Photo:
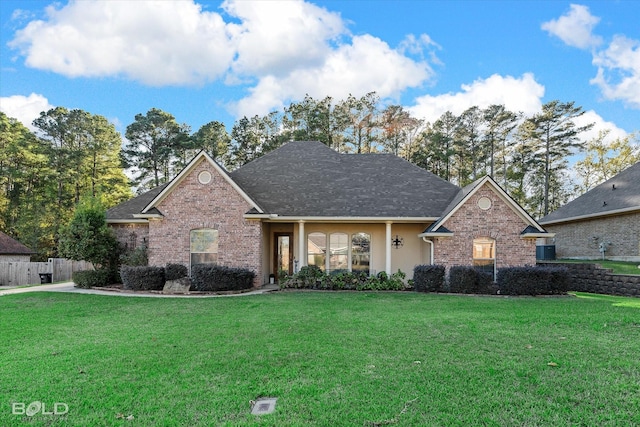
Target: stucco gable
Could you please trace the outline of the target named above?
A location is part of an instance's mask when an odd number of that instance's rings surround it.
[[[142,210],[140,215],[135,216],[141,218],[146,216],[151,217],[156,217],[162,212],[157,208],[165,198],[174,191],[185,178],[190,175],[199,164],[204,161],[209,163],[214,171],[226,181],[249,205],[259,213],[263,213],[262,208],[233,180],[222,166],[221,166],[205,152],[201,151],[177,176],[173,178],[171,182],[145,207]]]
[[[553,235],[547,232],[514,200],[488,175],[462,188],[447,208],[440,219],[418,236],[421,237],[441,237],[454,234],[455,230],[450,231],[445,226],[450,219],[459,211],[461,207],[466,205],[472,201],[477,202],[473,196],[481,190],[485,189],[489,190],[494,194],[504,203],[521,219],[523,224],[521,236],[526,238],[547,237],[553,237]]]

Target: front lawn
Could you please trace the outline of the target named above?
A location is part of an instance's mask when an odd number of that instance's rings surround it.
[[[518,298],[455,296],[411,293],[283,292],[272,294],[226,298],[188,299],[133,298],[55,293],[30,293],[0,297],[0,425],[231,426],[257,425],[278,426],[383,426],[499,426],[640,425],[640,299],[581,294],[577,297]],[[67,414],[14,415],[11,410],[35,401],[42,402],[50,413],[56,401],[68,405]],[[278,397],[275,414],[259,416],[250,415],[250,401],[260,397]]]
[[[560,259],[555,262],[562,263],[584,263],[597,264],[604,268],[608,269],[612,269],[614,274],[636,275],[640,275],[640,262],[619,261],[607,260],[584,260],[564,259]]]

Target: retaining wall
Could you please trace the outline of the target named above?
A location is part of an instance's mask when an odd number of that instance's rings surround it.
[[[587,263],[554,263],[538,262],[537,265],[544,266],[556,267],[560,266],[565,267],[569,270],[571,277],[571,290],[575,291],[613,295],[640,297],[640,275],[629,275],[613,274],[611,269],[604,269],[597,264]]]

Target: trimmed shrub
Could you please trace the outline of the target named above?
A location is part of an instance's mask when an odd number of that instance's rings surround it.
[[[318,283],[326,276],[318,266],[312,265],[307,266],[303,266],[297,274],[283,278],[280,282],[280,288],[301,288],[314,289],[318,287]]]
[[[73,272],[72,277],[75,287],[82,288],[88,288],[105,286],[111,283],[113,275],[113,272],[107,269],[101,269],[97,270],[86,270]]]
[[[414,284],[414,290],[418,292],[439,292],[443,289],[445,277],[445,267],[441,265],[419,265],[414,268],[414,274],[413,278]]]
[[[301,268],[300,272],[288,278],[280,284],[281,288],[309,289],[326,290],[357,290],[361,291],[372,290],[406,290],[404,280],[406,276],[403,272],[399,271],[389,276],[383,272],[379,273],[375,276],[370,276],[364,272],[351,272],[347,270],[335,270],[328,274],[323,273],[317,266],[306,266]]]
[[[475,294],[488,293],[493,293],[491,290],[493,282],[493,275],[472,266],[453,266],[449,272],[449,291],[453,293]]]
[[[252,288],[255,275],[253,271],[241,268],[235,268],[209,264],[197,264],[192,266],[191,279],[192,285],[191,289],[197,291],[222,291],[243,290]]]
[[[498,271],[497,280],[498,286],[501,294],[510,295],[553,295],[564,294],[569,290],[570,280],[568,269],[564,268],[535,267],[527,266],[525,267],[515,267],[503,268]]]
[[[181,264],[167,264],[165,268],[165,280],[169,281],[170,280],[177,280],[188,276],[188,268]]]
[[[131,290],[162,290],[165,283],[165,270],[163,267],[131,266],[121,266],[120,273],[124,289]]]

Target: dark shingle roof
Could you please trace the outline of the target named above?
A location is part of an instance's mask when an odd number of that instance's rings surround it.
[[[0,255],[27,255],[34,254],[35,252],[23,244],[14,239],[2,232],[0,232]]]
[[[135,219],[133,215],[138,214],[159,194],[160,194],[169,183],[166,183],[148,191],[132,199],[115,206],[107,210],[106,215],[107,221],[112,220],[131,220]]]
[[[461,188],[392,154],[339,154],[320,142],[291,142],[276,150],[247,164],[230,174],[233,180],[268,213],[284,216],[369,217],[439,217]]]
[[[605,215],[611,212],[626,209],[632,210],[636,208],[640,210],[640,161],[612,178],[599,185],[553,212],[538,221],[542,224],[553,222],[562,221],[584,216],[593,217]]]

